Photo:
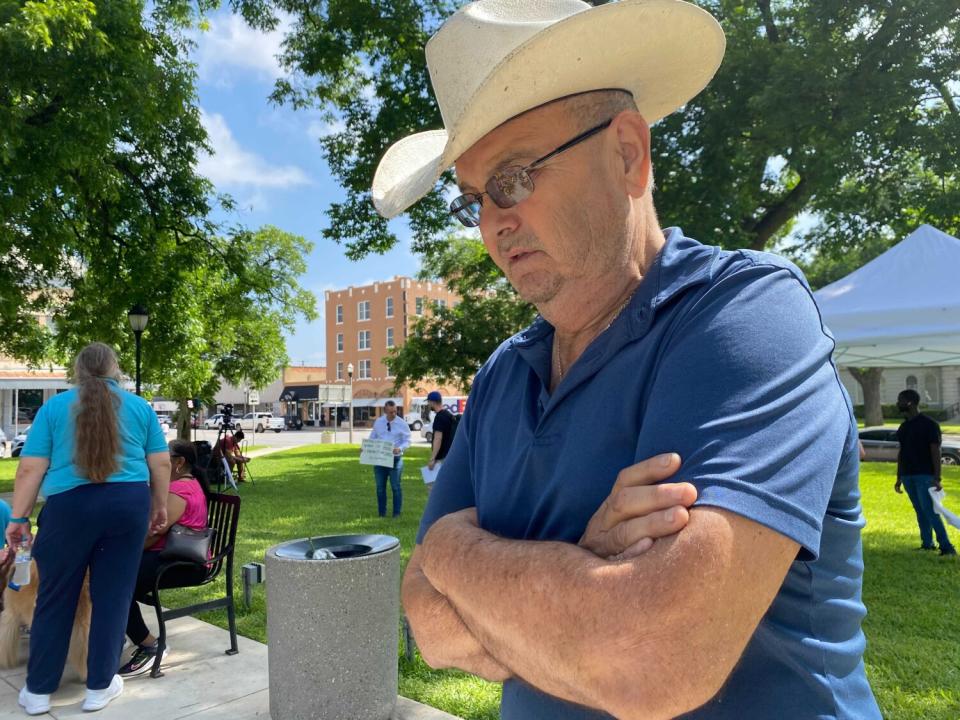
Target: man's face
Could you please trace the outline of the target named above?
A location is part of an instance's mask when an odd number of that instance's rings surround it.
[[[904,414],[908,413],[912,406],[912,402],[908,399],[902,396],[898,396],[897,405],[899,411]]]
[[[391,422],[396,419],[397,414],[397,410],[396,406],[385,406],[384,412],[388,421]]]
[[[626,264],[628,256],[625,226],[628,197],[617,188],[611,171],[610,127],[531,172],[535,192],[512,208],[501,209],[488,197],[484,197],[479,228],[487,251],[522,297],[538,306],[558,300],[563,303],[576,302],[583,292],[590,292],[611,268]],[[508,166],[526,166],[587,129],[585,121],[570,117],[563,101],[540,107],[502,125],[481,139],[455,162],[460,188],[470,192],[482,192],[490,176]]]

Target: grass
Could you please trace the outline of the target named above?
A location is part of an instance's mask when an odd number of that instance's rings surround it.
[[[960,644],[955,620],[960,614],[960,561],[913,550],[920,544],[915,519],[907,497],[893,492],[895,466],[888,463],[867,463],[862,467],[861,486],[867,525],[863,536],[866,566],[863,594],[869,612],[863,624],[868,640],[865,660],[868,674],[886,720],[956,720],[960,715]],[[413,448],[406,456],[403,517],[398,520],[378,518],[371,470],[357,465],[357,450],[341,445],[318,445],[275,453],[253,460],[254,485],[242,487],[243,507],[236,562],[263,561],[264,551],[275,543],[308,535],[366,532],[393,534],[401,540],[403,562],[409,557],[427,492],[419,481],[419,468],[426,459],[426,448]],[[418,657],[411,663],[400,657],[400,693],[468,720],[495,720],[498,716],[500,687],[455,671],[432,671]],[[257,586],[250,609],[238,605],[238,627],[241,634],[265,642],[265,586]],[[944,468],[944,482],[954,511],[960,506],[960,468]],[[15,461],[0,460],[0,492],[11,487]],[[170,605],[198,600],[198,591],[180,591],[181,598],[168,594]],[[225,612],[202,614],[204,620],[226,627]],[[956,541],[960,541],[958,531],[950,529]]]
[[[960,434],[960,424],[952,424],[940,423],[942,433],[947,434]],[[884,427],[898,427],[903,422],[902,419],[898,420],[892,420],[888,419],[884,421]],[[861,419],[858,423],[858,427],[862,428],[865,426],[863,421]]]

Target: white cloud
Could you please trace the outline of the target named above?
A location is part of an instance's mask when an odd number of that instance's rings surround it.
[[[208,134],[215,154],[202,156],[198,163],[198,171],[209,179],[219,188],[243,186],[281,188],[310,184],[310,179],[302,169],[293,165],[274,165],[258,155],[242,148],[234,137],[223,116],[216,113],[207,113],[201,110],[201,120]]]
[[[284,75],[277,58],[281,51],[281,42],[291,23],[290,17],[281,16],[280,23],[276,30],[268,33],[250,28],[240,16],[222,11],[209,19],[209,29],[196,35],[197,48],[195,57],[201,79],[221,83],[226,80],[222,71],[228,68],[252,71],[262,79],[271,81]]]
[[[312,121],[308,124],[307,132],[310,139],[315,141],[321,138],[326,137],[341,132],[345,129],[345,124],[342,119],[338,118],[332,122],[320,119]]]

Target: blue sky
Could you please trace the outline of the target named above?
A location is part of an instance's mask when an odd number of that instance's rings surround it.
[[[325,365],[323,291],[416,273],[420,264],[409,248],[409,234],[401,228],[402,243],[387,254],[354,262],[347,260],[341,247],[323,238],[321,232],[328,222],[325,211],[332,202],[345,197],[323,158],[318,138],[332,130],[316,111],[301,111],[271,105],[267,99],[281,70],[276,60],[283,30],[268,34],[249,29],[239,17],[223,11],[210,16],[209,30],[196,36],[197,46],[193,58],[197,64],[199,104],[214,154],[201,161],[199,171],[213,181],[218,191],[228,193],[238,202],[238,214],[230,219],[254,228],[269,224],[310,239],[316,247],[307,259],[308,271],[301,279],[302,285],[316,294],[321,317],[313,323],[300,322],[294,334],[288,339],[288,353],[293,364]]]

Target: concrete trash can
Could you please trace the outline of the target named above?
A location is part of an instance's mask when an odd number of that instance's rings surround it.
[[[382,535],[338,535],[295,540],[272,547],[266,553],[268,662],[270,715],[273,720],[390,720],[396,701],[398,689],[398,637],[400,566],[400,544],[398,538]]]

